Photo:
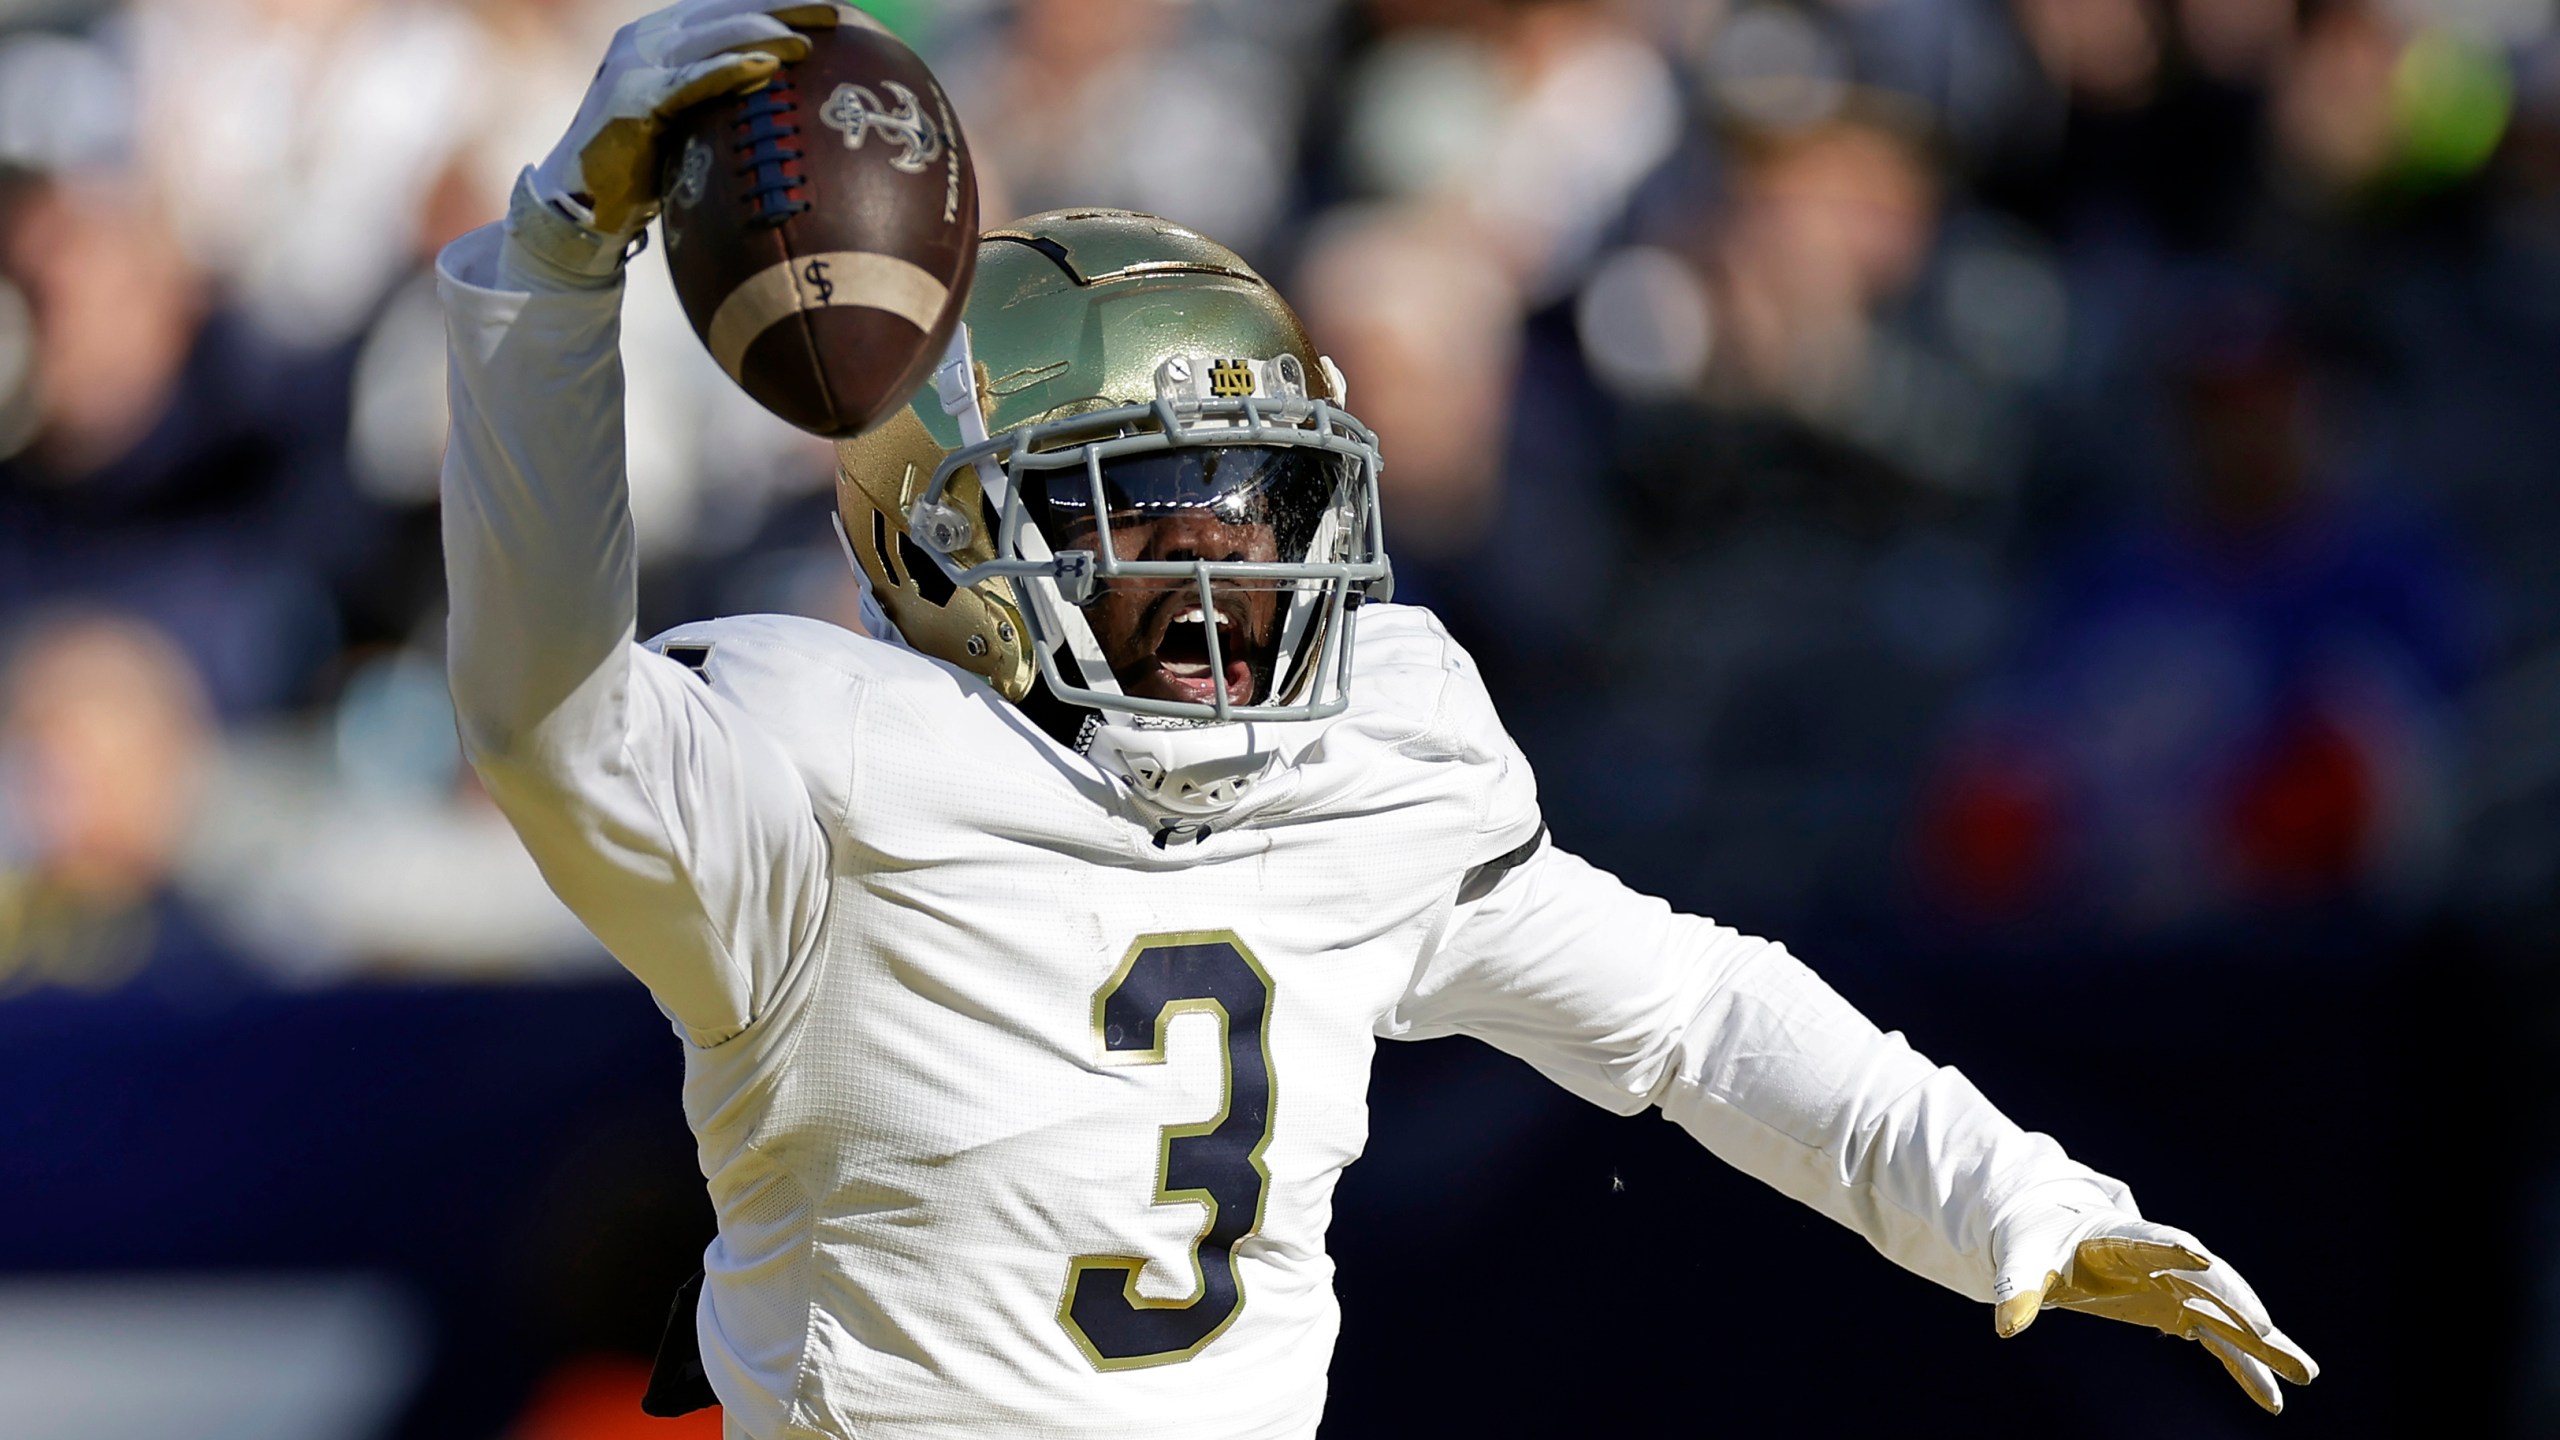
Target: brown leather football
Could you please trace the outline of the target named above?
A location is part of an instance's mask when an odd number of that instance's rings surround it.
[[[977,192],[969,154],[947,97],[919,57],[870,18],[845,9],[846,21],[833,29],[807,31],[812,51],[755,91],[708,102],[682,115],[663,142],[661,237],[681,306],[719,364],[756,400],[795,426],[832,439],[853,435],[901,407],[926,379],[961,316],[976,256]]]

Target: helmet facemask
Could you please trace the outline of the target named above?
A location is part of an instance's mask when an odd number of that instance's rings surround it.
[[[1378,457],[1373,435],[1332,401],[1313,396],[1299,358],[1172,357],[1157,368],[1153,403],[1099,409],[985,436],[964,328],[937,380],[945,408],[961,422],[965,444],[943,462],[908,516],[911,532],[957,586],[1004,578],[1020,599],[1039,672],[1059,700],[1161,721],[1297,720],[1324,717],[1344,709],[1355,607],[1389,591],[1377,506]],[[955,557],[986,526],[995,530],[994,558],[965,568]],[[950,482],[965,470],[975,473],[984,504],[963,508]]]

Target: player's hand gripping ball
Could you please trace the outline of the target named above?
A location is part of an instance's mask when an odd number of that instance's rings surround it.
[[[804,430],[832,438],[853,435],[907,403],[940,357],[961,315],[976,256],[977,194],[970,157],[949,102],[928,69],[906,46],[857,9],[831,5],[822,24],[811,25],[806,7],[773,9],[806,43],[801,55],[785,55],[759,87],[696,104],[675,117],[656,148],[662,241],[678,296],[691,322],[723,369],[765,407]]]
[[[820,29],[838,24],[838,6],[804,0],[683,0],[632,22],[617,30],[566,134],[531,174],[533,194],[552,209],[606,240],[626,245],[657,211],[659,143],[668,122],[690,106],[764,82],[784,62],[806,56],[810,41],[792,25]]]

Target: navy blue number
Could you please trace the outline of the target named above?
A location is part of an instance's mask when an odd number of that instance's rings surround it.
[[[1197,1354],[1233,1324],[1246,1299],[1236,1269],[1235,1248],[1260,1227],[1270,1177],[1262,1159],[1273,1132],[1273,1079],[1267,1035],[1273,992],[1271,979],[1237,937],[1225,931],[1141,937],[1119,971],[1095,997],[1094,1018],[1105,1064],[1162,1064],[1170,1020],[1192,1010],[1217,1016],[1225,1078],[1223,1110],[1206,1122],[1162,1127],[1155,1204],[1188,1203],[1204,1206],[1206,1219],[1190,1250],[1196,1276],[1190,1295],[1176,1300],[1150,1299],[1137,1292],[1142,1256],[1088,1255],[1073,1258],[1058,1318],[1079,1347],[1098,1369],[1117,1370],[1180,1362]]]

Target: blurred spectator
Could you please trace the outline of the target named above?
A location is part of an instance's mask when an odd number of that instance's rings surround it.
[[[2292,48],[2297,20],[2297,0],[2178,0],[2174,17],[2181,40],[2198,68],[2222,83],[2239,85],[2262,83]]]
[[[1414,560],[1445,559],[1480,540],[1498,503],[1507,402],[1515,387],[1520,297],[1502,260],[1463,217],[1444,210],[1405,206],[1337,214],[1311,238],[1294,295],[1320,348],[1336,359],[1349,383],[1353,411],[1386,438],[1381,483],[1393,550]]]
[[[1624,26],[1611,5],[1595,0],[1548,0],[1516,6],[1503,32],[1499,61],[1505,83],[1503,103],[1482,153],[1460,178],[1460,194],[1481,235],[1510,262],[1523,289],[1537,301],[1567,293],[1636,186],[1670,153],[1681,129],[1681,111],[1669,68],[1658,52]]]
[[[289,342],[305,346],[335,344],[353,333],[402,267],[437,178],[477,104],[507,105],[508,92],[480,90],[482,53],[472,27],[448,4],[375,4],[369,0],[146,0],[132,11],[137,161],[165,200],[176,232],[196,259],[221,278],[247,318]]]
[[[2314,186],[2331,193],[2355,191],[2374,181],[2391,161],[2396,138],[2392,108],[2393,76],[2401,42],[2396,27],[2373,7],[2354,3],[2324,7],[2307,19],[2300,40],[2281,72],[2273,112],[2274,133],[2286,161]]]
[[[1693,457],[1757,434],[1756,454],[1778,445],[1836,484],[1860,473],[1972,498],[2007,494],[2020,470],[2020,408],[2057,364],[2066,300],[2048,257],[2015,223],[1974,211],[1950,217],[1927,140],[1894,105],[1867,94],[1824,102],[1820,118],[1723,136],[1717,201],[1692,223],[1653,224],[1664,243],[1612,250],[1593,271],[1577,299],[1578,346],[1597,380],[1659,421],[1704,431]],[[1669,472],[1647,456],[1645,488],[1710,493],[1737,476],[1696,458]]]
[[[1772,403],[1814,417],[1852,407],[1868,373],[1874,311],[1900,296],[1917,277],[1934,239],[1938,204],[1933,181],[1908,143],[1878,126],[1842,121],[1795,133],[1768,136],[1751,145],[1737,179],[1733,215],[1717,252],[1716,305],[1721,341],[1710,385],[1736,401]]]
[[[1373,194],[1442,203],[1467,223],[1475,248],[1502,261],[1525,296],[1542,303],[1568,292],[1636,186],[1670,153],[1681,130],[1682,115],[1669,64],[1610,5],[1592,0],[1483,0],[1442,8],[1378,6],[1390,38],[1369,55],[1349,83],[1343,136],[1352,177]]]
[[[296,726],[270,726],[234,735],[207,775],[209,800],[181,856],[180,881],[199,909],[271,979],[296,986],[340,982],[357,976],[515,979],[611,973],[611,961],[555,896],[461,759],[441,662],[432,655],[394,650],[367,656],[354,666],[329,724],[315,736]]]
[[[127,617],[78,616],[41,623],[22,636],[0,676],[0,997],[49,987],[104,994],[146,976],[155,991],[192,997],[217,994],[235,981],[228,960],[209,942],[171,888],[175,860],[197,804],[211,737],[204,691],[182,654],[162,634]]]
[[[382,538],[382,519],[348,487],[343,454],[346,390],[344,357],[286,349],[217,305],[202,276],[186,260],[148,194],[115,177],[19,177],[0,187],[0,273],[27,295],[34,418],[24,450],[0,461],[0,610],[60,599],[92,601],[142,613],[171,633],[202,668],[218,710],[235,714],[298,699],[329,660],[343,621],[336,599],[388,579],[366,568]]]
[[[204,285],[146,199],[104,178],[49,181],[28,177],[16,180],[0,200],[0,266],[27,295],[31,307],[34,416],[27,456],[63,484],[76,484],[130,454],[168,405],[211,300]]]
[[[2093,542],[2064,553],[2047,585],[2042,624],[1946,761],[1915,852],[1943,901],[1976,919],[2032,920],[2087,945],[2196,944],[2235,924],[2417,914],[2441,882],[2451,797],[2449,704],[2475,665],[2477,633],[2457,567],[2419,508],[2391,496],[2336,443],[2350,433],[2316,382],[2300,337],[2262,296],[2213,292],[2194,306],[2173,377],[2186,469],[2164,512],[2117,515]],[[2388,932],[2362,928],[2357,939],[2370,946]]]
[[[1327,0],[1281,6],[1238,0],[1024,0],[1006,25],[962,37],[937,67],[969,125],[982,189],[982,211],[991,227],[1017,215],[1079,205],[1112,205],[1160,214],[1200,229],[1252,259],[1290,198],[1303,84],[1293,60],[1320,31],[1332,6]]]
[[[2022,28],[2049,75],[2079,104],[2119,111],[2137,106],[2150,97],[2164,61],[2162,14],[2151,0],[2016,0],[2015,9]]]

